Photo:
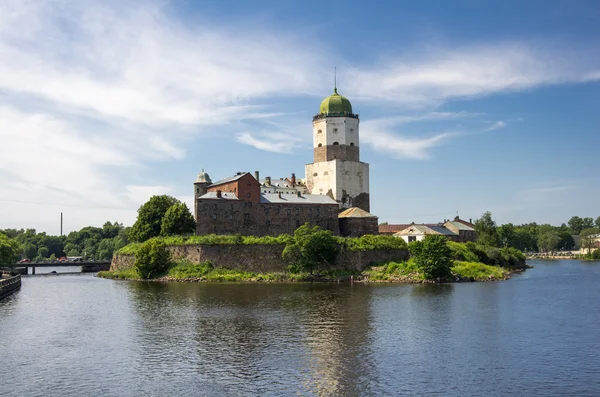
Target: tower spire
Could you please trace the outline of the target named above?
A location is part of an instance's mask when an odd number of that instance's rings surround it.
[[[337,67],[334,67],[334,93],[337,94]]]

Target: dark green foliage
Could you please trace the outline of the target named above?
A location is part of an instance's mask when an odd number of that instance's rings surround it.
[[[134,266],[141,278],[146,279],[162,276],[167,271],[170,265],[170,253],[163,242],[157,239],[151,239],[141,244],[135,255],[135,264]]]
[[[0,232],[0,264],[12,264],[16,262],[19,258],[19,245],[17,241],[13,239],[8,237],[4,234]]]
[[[176,203],[169,208],[164,215],[161,226],[161,235],[165,236],[170,235],[180,235],[193,234],[196,227],[195,221],[189,209],[185,203]]]
[[[485,246],[471,242],[465,243],[466,244],[448,241],[448,245],[452,252],[452,258],[457,261],[468,262],[476,262],[490,265],[508,267],[520,267],[524,265],[526,259],[524,254],[516,248],[510,247],[506,247],[499,249],[495,247]]]
[[[154,195],[144,204],[138,209],[138,216],[136,221],[132,227],[130,234],[130,239],[133,241],[143,242],[149,239],[160,235],[162,226],[163,218],[170,207],[180,202],[176,198],[166,195]]]
[[[557,250],[561,241],[561,238],[558,232],[554,231],[546,231],[539,235],[537,240],[537,244],[540,250],[544,252],[552,252]]]
[[[298,265],[294,270],[302,270],[313,274],[314,270],[326,270],[334,264],[338,254],[338,246],[337,241],[330,230],[324,230],[317,226],[311,226],[307,223],[298,228],[294,233],[293,239],[288,242],[282,254],[283,258],[289,260]]]
[[[475,227],[477,234],[477,242],[484,245],[495,246],[499,246],[499,239],[496,224],[492,217],[491,212],[487,211],[480,218],[475,221]]]
[[[447,239],[443,236],[439,235],[428,235],[421,241],[414,242],[409,244],[409,248],[412,260],[424,275],[428,279],[446,278],[451,276],[451,268],[453,264],[452,252],[447,243]]]
[[[347,250],[352,251],[386,250],[397,249],[407,249],[407,244],[403,239],[387,235],[364,235],[360,237],[348,238],[338,238],[339,243]]]

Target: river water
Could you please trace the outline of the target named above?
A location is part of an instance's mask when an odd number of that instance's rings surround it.
[[[600,396],[600,264],[574,261],[549,262],[530,262],[535,268],[504,282],[437,285],[353,284],[199,284],[110,281],[87,275],[33,276],[24,278],[21,291],[0,302],[0,396],[377,396],[400,395],[429,396]]]

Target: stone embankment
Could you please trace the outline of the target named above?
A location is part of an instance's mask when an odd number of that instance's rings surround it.
[[[8,296],[21,288],[21,276],[19,275],[12,276],[7,273],[0,273],[0,300]]]
[[[285,245],[266,245],[260,244],[250,245],[234,244],[224,245],[197,245],[171,246],[167,247],[171,254],[171,260],[176,261],[184,260],[193,263],[211,262],[215,267],[219,267],[257,273],[282,272],[287,271],[289,263],[281,258]],[[338,268],[362,270],[371,264],[392,261],[402,261],[408,259],[408,251],[404,249],[396,249],[392,250],[352,251],[341,251],[336,262]],[[134,255],[114,255],[110,270],[115,271],[125,270],[133,267],[135,260]]]

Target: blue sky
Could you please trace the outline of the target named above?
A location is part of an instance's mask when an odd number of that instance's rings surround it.
[[[133,224],[137,208],[153,194],[169,193],[191,204],[194,177],[203,167],[215,180],[238,172],[259,170],[264,177],[304,176],[304,165],[312,160],[311,117],[317,112],[320,101],[332,91],[334,65],[338,68],[338,91],[349,98],[361,118],[361,159],[371,164],[371,210],[389,223],[434,222],[459,214],[464,218],[476,218],[489,209],[498,222],[561,224],[573,215],[597,217],[599,192],[600,55],[598,51],[600,6],[596,1],[523,1],[315,2],[239,2],[140,0],[120,1],[3,0],[0,5],[0,227],[31,227],[58,234],[60,213],[64,211],[66,232],[109,220]]]

